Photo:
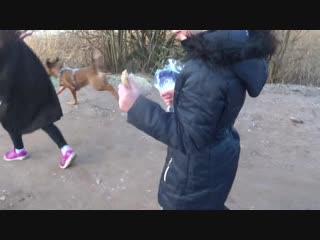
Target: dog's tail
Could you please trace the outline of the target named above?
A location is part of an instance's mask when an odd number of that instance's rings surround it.
[[[95,49],[93,50],[92,59],[92,65],[96,73],[103,72],[104,63],[103,58],[103,56],[99,50]]]

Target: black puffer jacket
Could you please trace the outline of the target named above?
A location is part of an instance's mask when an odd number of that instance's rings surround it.
[[[22,134],[29,133],[46,126],[58,120],[62,117],[62,111],[59,100],[57,96],[53,85],[45,69],[39,59],[33,52],[13,31],[5,30],[0,30],[0,121],[4,127],[8,132]]]
[[[158,197],[160,205],[165,209],[222,209],[232,186],[237,170],[240,151],[240,142],[239,135],[233,127],[236,119],[244,103],[247,91],[252,97],[257,97],[261,91],[267,79],[267,63],[265,58],[270,53],[271,49],[268,42],[258,36],[249,36],[248,31],[242,30],[221,30],[206,32],[183,41],[182,44],[188,55],[188,60],[176,83],[174,101],[174,113],[167,113],[157,103],[140,96],[128,113],[128,122],[158,140],[168,145],[168,152],[161,178]]]

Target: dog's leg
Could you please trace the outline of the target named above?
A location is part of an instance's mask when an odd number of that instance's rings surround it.
[[[98,74],[97,76],[88,79],[90,84],[94,87],[93,88],[97,90],[98,91],[107,91],[111,92],[111,94],[115,97],[118,102],[119,99],[118,92],[115,90],[113,86],[105,81],[105,75],[103,74]]]
[[[75,90],[70,90],[72,94],[74,101],[73,103],[68,103],[72,105],[77,105],[78,104],[77,95]]]
[[[57,95],[61,94],[66,88],[65,86],[60,86],[60,87],[57,92]]]
[[[117,101],[119,101],[119,97],[118,93],[114,88],[112,85],[108,85],[106,89],[106,90],[111,92],[111,94],[115,97]]]
[[[119,98],[118,94],[114,88],[111,84],[103,84],[105,85],[94,86],[96,90],[101,91],[107,91],[111,92],[111,94],[115,97],[118,102]]]
[[[77,99],[75,91],[76,93],[76,91],[74,87],[67,81],[63,81],[62,84],[64,85],[60,88],[61,90],[61,92],[67,88],[69,89],[73,96],[74,100],[74,102],[73,103],[69,102],[68,103],[68,104],[73,105],[77,105]]]
[[[104,90],[111,92],[111,94],[115,97],[118,102],[119,99],[118,92],[116,91],[112,85],[109,84],[104,86]]]

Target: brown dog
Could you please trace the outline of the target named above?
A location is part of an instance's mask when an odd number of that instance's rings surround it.
[[[98,91],[110,91],[111,93],[116,99],[118,101],[119,97],[117,93],[112,85],[108,83],[107,78],[107,74],[100,71],[99,63],[101,59],[102,55],[96,51],[95,51],[93,55],[93,62],[90,66],[82,68],[76,69],[67,68],[63,68],[60,62],[59,58],[52,62],[47,58],[46,65],[49,75],[53,76],[58,79],[60,83],[60,87],[56,94],[60,95],[67,87],[71,91],[74,101],[71,105],[77,105],[78,103],[77,96],[76,92],[82,88],[90,84]]]

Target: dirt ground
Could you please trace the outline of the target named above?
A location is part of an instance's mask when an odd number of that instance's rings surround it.
[[[89,210],[93,209],[106,210],[158,210],[157,195],[158,183],[166,152],[166,146],[160,143],[126,123],[126,114],[120,112],[115,101],[110,93],[94,91],[90,86],[79,92],[79,106],[75,107],[65,104],[71,100],[71,94],[66,90],[60,97],[64,113],[63,119],[57,123],[68,141],[76,151],[78,156],[71,168],[63,170],[58,167],[60,152],[44,132],[38,131],[24,137],[25,145],[32,156],[27,160],[18,162],[0,161],[0,209],[20,209],[27,210],[38,209],[65,210],[70,209]],[[316,88],[275,85],[266,87],[260,97],[256,99],[248,98],[236,124],[242,139],[242,150],[239,170],[227,204],[232,209],[238,210],[299,209],[320,209],[320,122],[320,90]],[[6,132],[0,127],[0,153],[2,154],[12,146]],[[157,91],[152,87],[150,98],[162,104]],[[296,124],[291,121],[290,116],[303,120],[303,124]]]

